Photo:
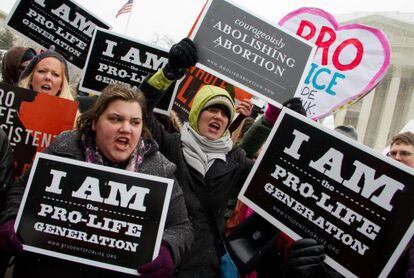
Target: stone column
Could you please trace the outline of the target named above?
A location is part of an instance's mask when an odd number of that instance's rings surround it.
[[[413,89],[411,94],[410,97],[409,107],[407,112],[406,119],[404,123],[405,125],[408,121],[413,120],[414,120],[414,89]]]
[[[347,110],[347,108],[343,108],[345,109],[340,110],[334,114],[334,123],[335,127],[341,125],[345,124],[344,123],[345,118]]]
[[[388,136],[395,108],[398,93],[401,79],[399,72],[395,72],[393,75],[386,98],[383,111],[382,111],[381,115],[378,115],[379,121],[378,131],[374,148],[381,151],[386,145]]]
[[[365,134],[367,129],[368,123],[370,116],[372,105],[374,99],[375,93],[375,89],[374,89],[364,97],[363,96],[361,109],[360,111],[358,121],[356,128],[358,135],[358,141],[362,143],[364,142]]]

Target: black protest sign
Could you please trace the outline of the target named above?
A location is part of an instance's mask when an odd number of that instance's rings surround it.
[[[60,132],[73,129],[78,104],[77,102],[50,95],[37,93],[23,88],[11,86],[5,83],[0,83],[0,127],[7,135],[12,148],[15,167],[15,175],[20,176],[32,161],[35,153],[41,151],[49,145]]]
[[[282,103],[294,96],[295,92],[299,90],[305,75],[305,69],[310,64],[314,51],[311,44],[293,33],[289,33],[275,26],[224,0],[210,0],[207,5],[191,36],[198,48],[199,62],[198,66],[202,69],[209,72],[226,81],[231,83],[252,94],[265,97],[268,101]]]
[[[56,51],[63,55],[68,62],[81,69],[83,68],[86,60],[86,55],[88,51],[95,28],[100,27],[109,30],[109,26],[91,13],[74,2],[67,0],[17,0],[6,20],[7,25],[24,36],[43,47],[48,48],[53,45]]]
[[[91,91],[96,94],[100,94],[101,90],[105,88],[108,84],[117,83],[123,84],[135,89],[137,89],[147,75],[155,72],[166,65],[168,61],[168,52],[162,49],[134,40],[128,38],[119,34],[98,28],[93,37],[92,43],[92,47],[90,48],[86,64],[80,84],[83,91]],[[171,90],[161,100],[157,107],[159,111],[155,111],[166,113],[171,109],[173,100]]]
[[[313,238],[325,245],[325,250],[328,257],[325,261],[347,277],[357,276],[364,277],[384,277],[388,274],[414,233],[413,225],[414,213],[414,174],[413,170],[344,136],[287,109],[283,109],[261,153],[240,194],[240,199],[292,238]]]
[[[173,184],[173,180],[108,167],[50,155],[38,153],[35,158],[16,221],[17,233],[21,238],[25,250],[86,264],[137,275],[137,267],[153,260],[158,254],[161,241]]]

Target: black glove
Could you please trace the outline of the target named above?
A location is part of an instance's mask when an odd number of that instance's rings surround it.
[[[167,65],[164,67],[163,72],[166,78],[170,80],[176,80],[182,78],[184,74],[188,68],[195,65],[198,61],[197,50],[193,41],[188,38],[184,38],[178,43],[172,46],[169,52],[169,57]]]
[[[324,250],[324,246],[320,244],[314,239],[306,238],[308,239],[301,239],[295,242],[290,249],[285,277],[325,277],[325,273],[326,271],[323,262],[325,258]]]
[[[306,112],[303,106],[302,105],[301,99],[297,97],[293,97],[295,98],[292,98],[283,103],[283,107],[284,106],[302,115],[306,116]]]

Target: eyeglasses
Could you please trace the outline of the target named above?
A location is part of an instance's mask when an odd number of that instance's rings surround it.
[[[399,154],[400,157],[404,157],[405,158],[411,156],[413,153],[406,151],[389,151],[387,154],[387,156],[394,158]]]

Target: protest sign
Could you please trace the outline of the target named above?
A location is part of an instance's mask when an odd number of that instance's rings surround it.
[[[242,100],[249,99],[252,97],[250,94],[239,88],[207,72],[197,67],[191,67],[187,72],[183,79],[177,82],[174,91],[175,98],[174,103],[173,109],[182,119],[187,120],[192,104],[193,99],[200,88],[204,85],[212,85],[220,87],[225,89],[234,97],[237,102]]]
[[[74,101],[67,100],[59,97],[36,93],[30,90],[11,86],[5,83],[0,83],[0,126],[8,136],[13,152],[16,176],[20,176],[31,162],[36,152],[41,151],[49,145],[60,132],[73,129],[78,103]]]
[[[318,47],[311,66],[306,73],[306,78],[300,90],[294,95],[301,98],[309,117],[316,119],[326,116],[343,106],[348,105],[358,100],[372,90],[385,75],[390,63],[390,46],[388,40],[383,32],[375,28],[360,24],[349,24],[340,26],[334,17],[325,11],[315,8],[302,8],[288,14],[280,20],[279,25],[313,43]]]
[[[18,213],[15,226],[17,233],[21,238],[24,250],[90,265],[136,275],[138,267],[153,260],[158,254],[161,242],[173,184],[173,180],[134,172],[41,153],[37,153]]]
[[[60,53],[66,60],[78,68],[82,69],[86,60],[86,54],[88,51],[95,28],[98,27],[109,29],[108,25],[75,2],[67,0],[17,0],[6,20],[6,24],[13,29],[33,42],[47,49],[53,45],[56,51]]]
[[[305,68],[310,64],[312,55],[314,51],[312,44],[294,34],[289,33],[244,10],[225,0],[209,0],[190,36],[198,47],[199,60],[197,66],[202,69],[252,94],[265,97],[269,101],[276,105],[292,98],[304,80]]]
[[[347,277],[386,277],[413,235],[414,231],[414,186],[414,170],[366,147],[339,133],[329,129],[284,107],[238,197],[242,201],[280,229],[294,239],[305,238],[313,238],[325,246],[326,258],[325,262]]]
[[[92,47],[90,48],[86,63],[80,83],[80,90],[87,92],[92,92],[99,95],[102,89],[106,87],[108,84],[117,83],[123,84],[136,90],[147,75],[155,72],[166,65],[168,61],[168,52],[162,49],[137,40],[133,40],[125,36],[99,28],[97,28],[92,39]],[[155,111],[166,114],[171,108],[173,104],[173,100],[172,89],[167,94],[163,96]]]

